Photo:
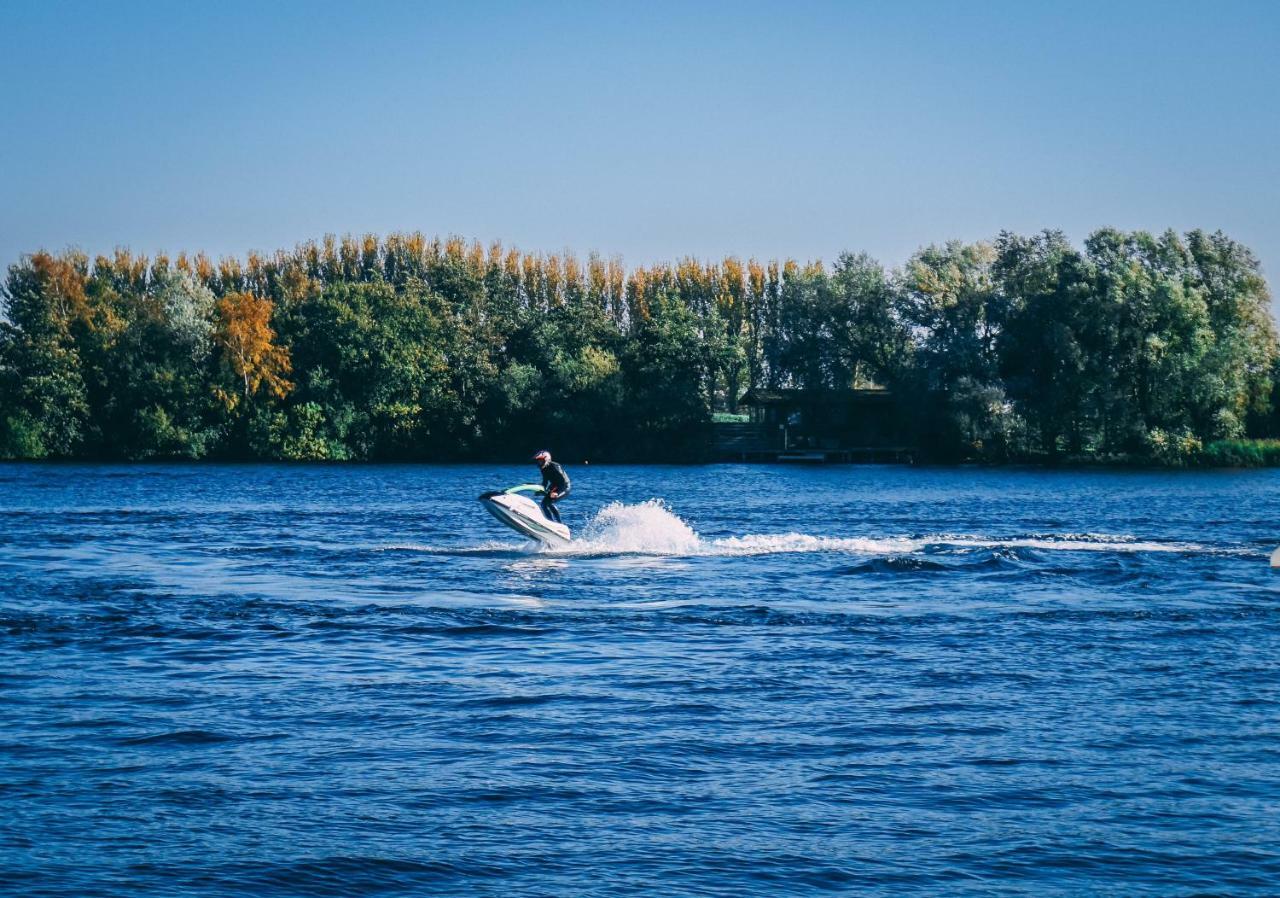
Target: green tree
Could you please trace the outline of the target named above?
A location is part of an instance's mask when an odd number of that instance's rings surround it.
[[[1186,235],[1191,268],[1190,278],[1206,302],[1212,345],[1206,355],[1206,405],[1200,412],[1198,428],[1205,439],[1230,438],[1242,436],[1250,419],[1266,414],[1272,395],[1272,372],[1277,353],[1277,336],[1271,312],[1271,296],[1256,256],[1247,248],[1218,231],[1212,234],[1197,230]]]
[[[1062,232],[1048,231],[1028,239],[1004,231],[996,242],[995,280],[1005,311],[1005,320],[997,341],[999,366],[1009,397],[1038,438],[1039,448],[1056,455],[1063,437],[1070,452],[1081,452],[1090,434],[1087,403],[1094,387],[1086,377],[1087,349],[1080,336],[1089,329],[1091,317],[1099,313],[1092,302],[1090,271],[1082,256],[1070,246]]]
[[[991,457],[1000,457],[1017,448],[1023,425],[1006,396],[999,374],[997,343],[1006,309],[995,289],[993,270],[996,250],[986,243],[968,244],[953,241],[943,247],[929,246],[911,257],[898,279],[904,316],[913,331],[915,346],[913,371],[902,379],[917,395],[914,406],[923,417],[919,428],[937,452],[978,452]]]
[[[417,279],[409,279],[400,290],[377,278],[367,282],[333,284],[310,301],[293,309],[285,324],[293,349],[293,367],[299,381],[283,423],[277,427],[279,450],[293,457],[322,458],[398,459],[431,455],[455,457],[460,427],[467,416],[454,386],[449,355],[451,349],[466,357],[469,348],[450,346],[441,319],[441,300]]]
[[[882,266],[866,254],[842,253],[837,259],[829,281],[832,297],[830,326],[834,348],[832,370],[827,380],[835,386],[857,386],[873,383],[887,384],[897,379],[906,363],[911,344],[909,331],[898,305],[898,297]]]
[[[1,297],[3,313],[0,324],[0,455],[19,458],[70,457],[80,452],[88,424],[89,411],[80,358],[72,336],[72,324],[88,314],[84,285],[87,274],[87,259],[76,253],[58,259],[46,253],[37,253],[10,267]]]
[[[649,314],[634,324],[622,362],[631,448],[629,455],[646,459],[675,460],[698,457],[702,451],[710,419],[710,410],[705,399],[706,371],[695,362],[702,356],[697,317],[676,294],[656,296],[649,306]]]
[[[1101,423],[1101,445],[1110,451],[1145,452],[1165,434],[1196,436],[1197,427],[1212,399],[1206,392],[1207,356],[1214,340],[1204,295],[1187,276],[1188,254],[1176,235],[1170,233],[1158,238],[1144,232],[1126,234],[1107,229],[1091,234],[1085,248],[1094,270],[1095,311],[1086,372],[1093,384]]]

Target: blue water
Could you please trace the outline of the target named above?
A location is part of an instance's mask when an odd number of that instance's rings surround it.
[[[29,895],[1011,895],[1280,894],[1280,581],[1265,557],[1280,541],[1280,472],[1188,473],[935,470],[892,467],[578,467],[564,513],[583,540],[568,553],[532,552],[474,502],[481,491],[532,479],[526,467],[219,467],[0,466],[0,892]]]

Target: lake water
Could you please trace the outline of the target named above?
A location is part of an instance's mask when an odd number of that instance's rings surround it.
[[[1280,472],[1081,472],[883,467],[570,467],[575,490],[562,509],[582,541],[565,553],[532,552],[480,508],[477,494],[535,478],[533,467],[6,466],[0,478],[0,891],[28,895],[1003,895],[1280,894],[1280,577],[1266,561],[1280,539]]]

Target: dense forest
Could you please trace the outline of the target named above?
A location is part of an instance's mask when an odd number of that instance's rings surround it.
[[[713,412],[733,412],[748,387],[843,388],[873,384],[890,387],[927,455],[939,459],[1072,459],[1250,462],[1275,445],[1244,440],[1280,432],[1280,368],[1267,286],[1251,251],[1220,233],[1127,233],[1103,228],[1076,248],[1059,232],[926,247],[894,271],[861,254],[843,254],[830,266],[817,262],[696,261],[627,269],[615,258],[540,255],[415,235],[333,239],[242,261],[187,257],[33,253],[9,267],[0,303],[0,458],[390,460],[519,459],[546,445],[575,460],[696,460],[706,457]]]

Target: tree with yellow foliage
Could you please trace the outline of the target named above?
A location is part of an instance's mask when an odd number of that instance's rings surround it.
[[[217,304],[218,322],[216,341],[221,350],[224,363],[243,385],[243,399],[247,400],[265,386],[270,395],[278,399],[285,397],[294,386],[286,377],[292,372],[288,348],[275,344],[276,335],[271,325],[273,303],[268,299],[245,292],[236,292],[223,297]],[[238,403],[240,398],[224,393],[221,398],[233,409]]]

